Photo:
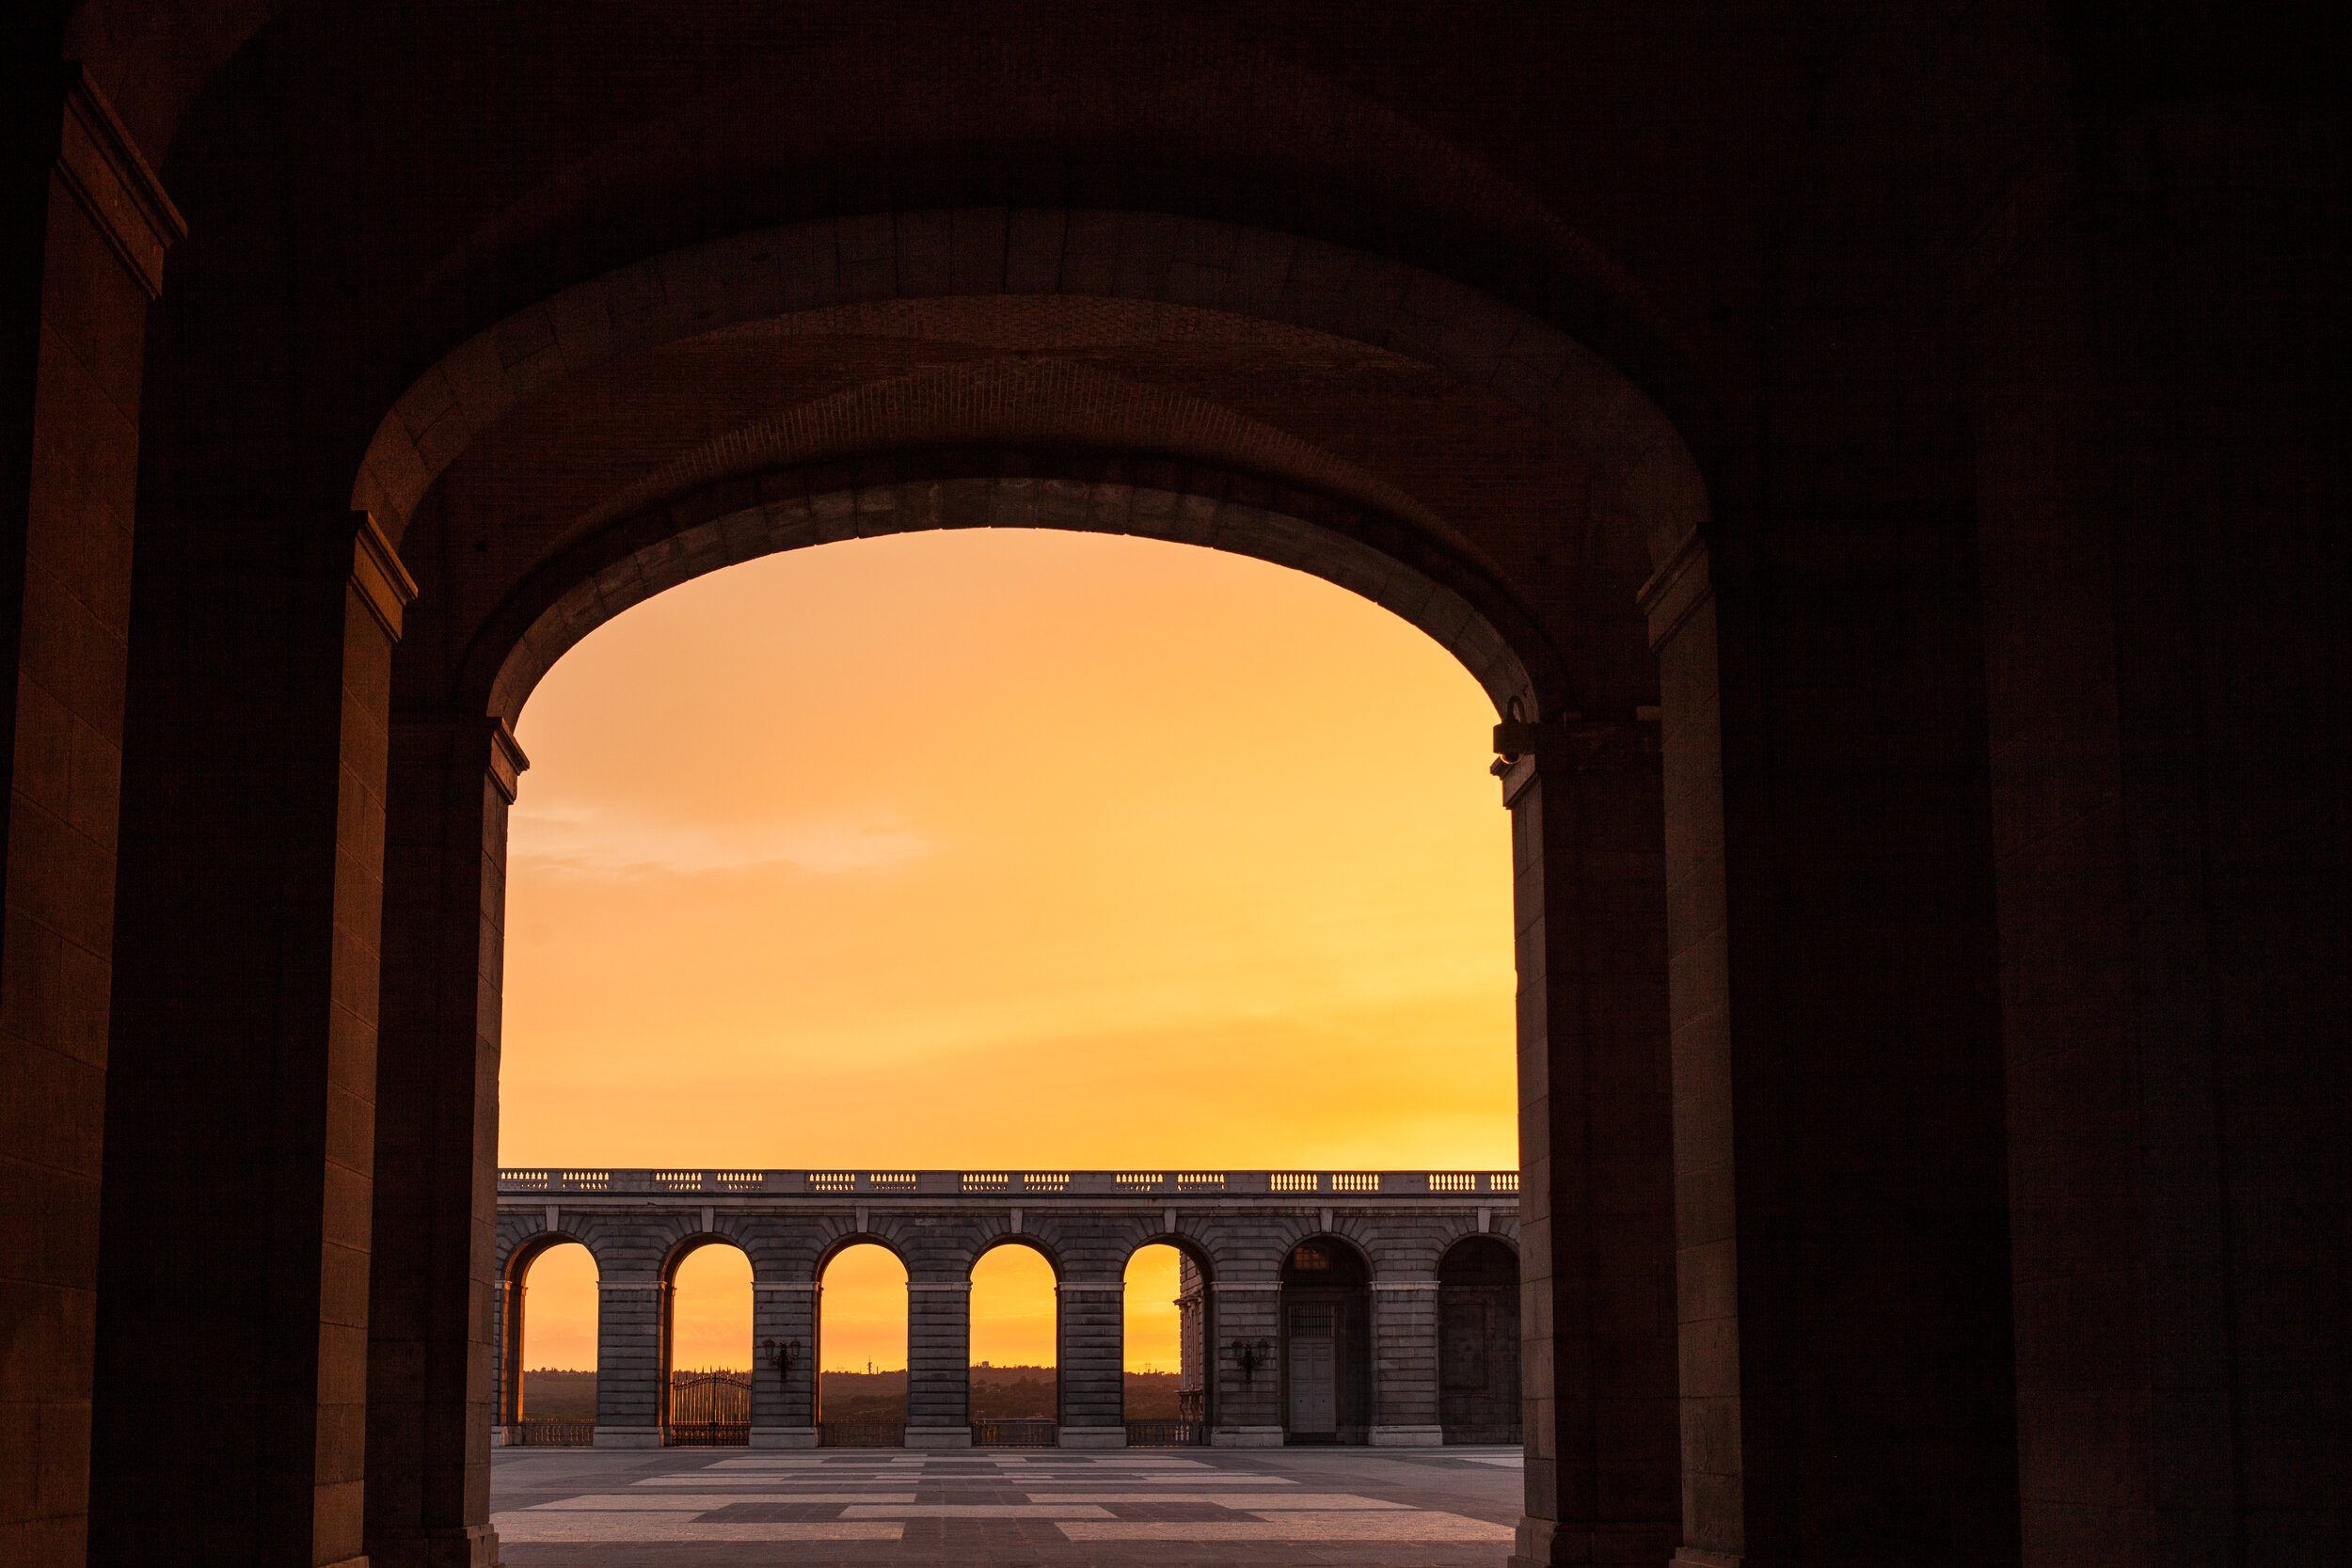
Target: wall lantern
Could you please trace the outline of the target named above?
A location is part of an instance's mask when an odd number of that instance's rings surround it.
[[[1241,1369],[1246,1386],[1253,1382],[1255,1370],[1265,1361],[1265,1354],[1270,1348],[1269,1341],[1261,1338],[1253,1342],[1236,1338],[1232,1343],[1232,1349]]]
[[[788,1382],[789,1370],[801,1348],[801,1340],[794,1338],[780,1343],[771,1338],[762,1341],[762,1345],[780,1380]]]

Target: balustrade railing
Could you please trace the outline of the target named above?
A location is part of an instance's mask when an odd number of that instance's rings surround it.
[[[1051,1419],[1020,1418],[1016,1419],[977,1420],[972,1423],[972,1443],[975,1448],[1030,1448],[1050,1449],[1058,1446],[1058,1424]]]
[[[1125,1422],[1127,1447],[1132,1448],[1171,1448],[1207,1445],[1210,1439],[1208,1423],[1196,1419],[1131,1419]]]
[[[906,1424],[903,1420],[822,1420],[818,1425],[819,1448],[899,1448],[904,1446]]]
[[[591,1448],[596,1422],[593,1418],[527,1418],[512,1429],[514,1446]]]
[[[804,1196],[948,1196],[982,1194],[1010,1197],[1095,1197],[1324,1195],[1391,1197],[1513,1196],[1519,1190],[1517,1171],[1190,1171],[1183,1170],[1043,1171],[784,1170],[517,1167],[499,1171],[501,1194]]]

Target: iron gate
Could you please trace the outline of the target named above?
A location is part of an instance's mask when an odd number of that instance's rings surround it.
[[[673,1373],[663,1441],[669,1446],[747,1446],[750,1438],[752,1377],[748,1371],[714,1370]]]

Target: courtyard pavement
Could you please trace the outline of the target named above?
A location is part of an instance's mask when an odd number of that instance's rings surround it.
[[[1501,1448],[1388,1449],[1295,1448],[1249,1450],[1197,1449],[1118,1451],[850,1449],[792,1453],[726,1449],[494,1449],[491,1518],[511,1568],[753,1565],[982,1564],[1039,1568],[1228,1568],[1232,1565],[1311,1564],[1373,1568],[1495,1568],[1508,1554],[1523,1499],[1520,1452]]]

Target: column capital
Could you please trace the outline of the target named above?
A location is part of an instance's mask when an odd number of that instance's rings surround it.
[[[1524,791],[1547,771],[1555,775],[1656,772],[1663,767],[1660,709],[1643,706],[1627,720],[1589,721],[1573,713],[1557,720],[1497,726],[1498,745],[1506,740],[1518,750],[1497,760],[1491,770],[1502,780],[1504,806],[1515,807]]]
[[[442,712],[395,711],[390,724],[395,739],[395,768],[480,768],[510,805],[516,797],[519,775],[532,766],[502,717]]]
[[[519,775],[530,768],[530,760],[516,741],[504,718],[493,716],[486,721],[489,726],[489,749],[488,774],[510,806],[516,800]]]
[[[404,610],[418,597],[419,588],[370,512],[354,511],[355,521],[351,581],[390,641],[396,643],[401,640]]]

